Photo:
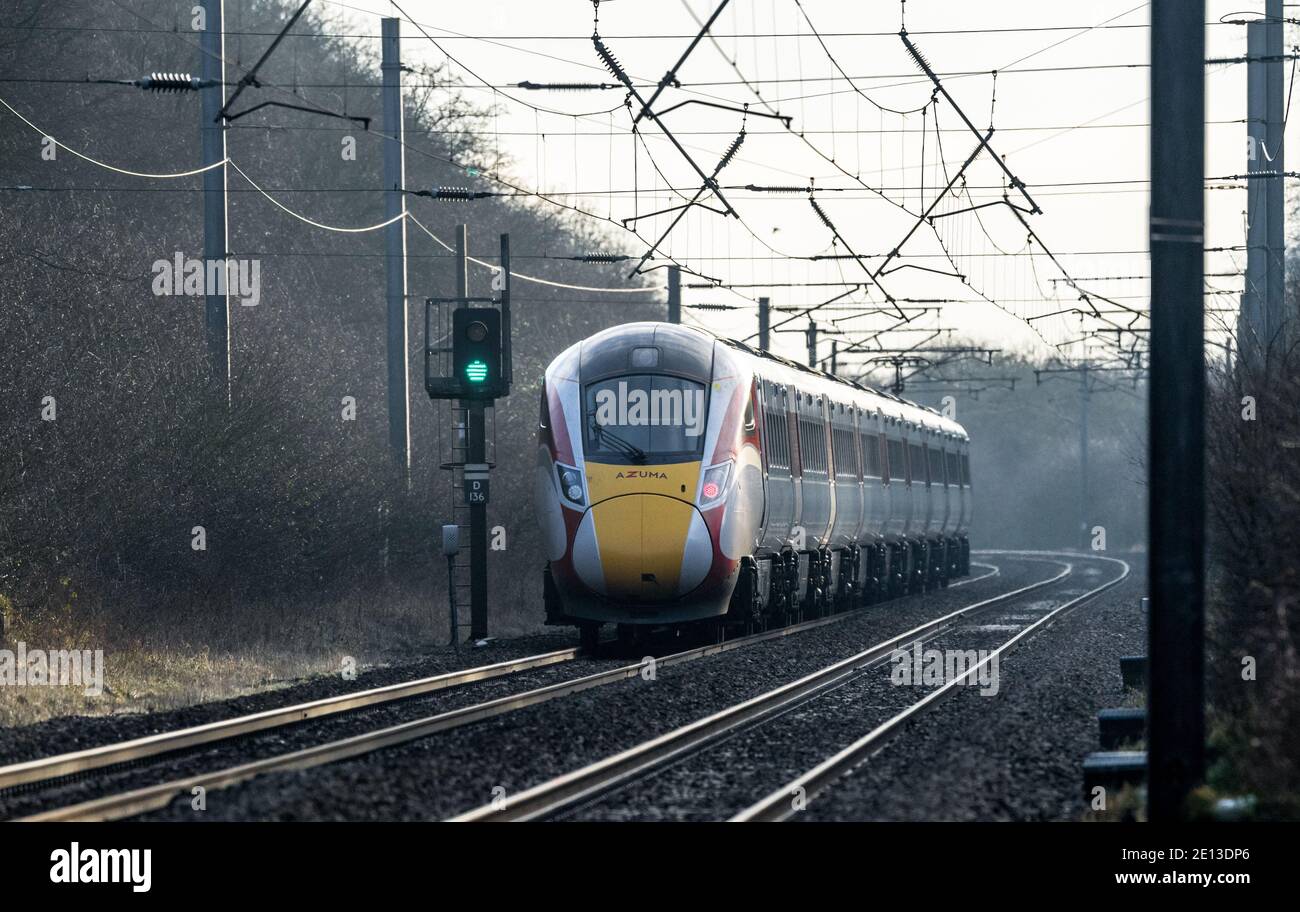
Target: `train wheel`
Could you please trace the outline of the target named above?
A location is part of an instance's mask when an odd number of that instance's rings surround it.
[[[599,637],[601,624],[597,622],[581,622],[579,625],[580,649],[585,655],[594,656],[598,653]]]
[[[629,624],[618,624],[616,629],[617,631],[617,640],[620,653],[630,654],[637,642],[637,635],[636,626]]]

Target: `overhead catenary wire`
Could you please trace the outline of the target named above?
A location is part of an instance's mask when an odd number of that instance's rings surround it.
[[[47,139],[55,145],[80,159],[103,169],[127,176],[150,179],[170,180],[198,175],[223,166],[229,162],[228,158],[197,168],[176,172],[148,172],[125,168],[97,159],[65,144],[37,125],[13,107],[4,98],[0,98],[0,104],[39,135]]]
[[[758,200],[741,197],[746,208],[745,215],[751,216],[748,222],[740,218],[740,213],[736,213],[737,218],[754,239],[751,248],[760,243],[771,252],[772,256],[764,256],[761,249],[747,256],[734,254],[730,249],[730,239],[727,240],[728,247],[724,250],[717,247],[717,237],[712,235],[711,217],[707,215],[708,209],[696,209],[692,216],[689,241],[667,247],[665,251],[659,252],[651,244],[645,262],[648,267],[660,268],[670,262],[694,263],[695,269],[688,270],[689,274],[700,275],[699,270],[706,268],[701,264],[743,263],[758,264],[765,260],[772,262],[804,263],[832,265],[837,269],[842,268],[844,259],[853,259],[860,263],[869,255],[844,255],[842,250],[849,247],[844,243],[839,251],[832,249],[819,254],[810,254],[805,250],[792,250],[787,253],[779,250],[770,242],[774,240],[774,232],[769,233],[768,227],[763,225],[748,209],[749,204]],[[538,183],[536,189],[514,186],[519,182],[511,180],[510,176],[494,168],[491,172],[485,173],[481,172],[475,175],[485,181],[493,182],[502,187],[514,187],[514,190],[472,190],[474,195],[528,198],[536,199],[541,203],[566,209],[587,218],[594,218],[607,224],[616,224],[614,196],[624,194],[644,203],[645,188],[637,186],[629,188],[615,186],[612,179],[610,185],[600,190],[589,190],[580,188],[576,183],[572,188],[557,187],[553,189],[547,189],[545,183]],[[340,193],[373,192],[372,188],[280,187],[272,187],[270,180],[264,180],[259,176],[261,183],[255,184],[246,172],[231,160],[230,165],[254,188],[250,192],[256,192],[267,196],[273,204],[292,216],[299,219],[312,226],[326,230],[347,233],[362,233],[375,230],[393,222],[396,218],[380,224],[355,227],[330,224],[309,217],[301,210],[290,208],[282,198],[276,198],[276,195],[292,192],[317,193],[342,192]],[[854,187],[818,187],[826,195],[837,194],[834,199],[852,200],[878,197],[884,193],[904,193],[909,205],[915,204],[915,199],[912,195],[917,189],[916,184],[908,180],[908,175],[904,174],[900,180],[880,181],[881,187],[868,187],[861,182]],[[1068,193],[1105,192],[1145,192],[1146,181],[1122,182],[1114,182],[1108,190],[1104,185],[1108,182],[1092,181],[1082,181],[1069,184],[1062,182],[1058,185]],[[983,254],[967,250],[961,255],[967,259],[982,256],[989,258],[1003,256],[1024,257],[1029,269],[1033,269],[1038,256],[1048,257],[1052,253],[1040,243],[1032,247],[1017,248],[1015,244],[1005,244],[1008,253],[995,253]],[[765,38],[770,36],[774,38],[782,34],[798,35],[806,41],[800,42],[815,49],[818,45],[825,47],[826,43],[823,39],[843,34],[859,34],[846,29],[843,33],[827,32],[823,35],[810,34],[808,30],[785,33],[774,20],[771,28],[754,29],[754,34],[761,34]],[[850,134],[881,133],[895,133],[899,135],[908,135],[909,128],[905,125],[902,129],[884,128],[877,130],[863,130],[859,127],[824,130],[800,127],[798,133],[801,138],[823,136],[835,137]],[[771,73],[756,73],[751,81],[742,75],[740,80],[726,82],[725,84],[752,86],[790,83],[794,81],[787,70],[785,75],[778,74],[776,79],[770,79]],[[1027,60],[1079,35],[1107,26],[1103,24],[1076,28],[1063,26],[1053,27],[1053,31],[1070,31],[1075,33],[1064,37],[1061,41],[1020,59],[1022,61]],[[408,148],[423,155],[426,151],[431,158],[449,163],[456,167],[464,167],[464,162],[455,161],[458,155],[454,153],[443,155],[436,154],[442,150],[433,147],[426,149],[413,148],[421,144],[407,139]],[[973,207],[979,198],[971,195],[985,190],[996,193],[1000,188],[990,185],[978,185],[974,179],[968,183],[963,182],[961,190]],[[863,77],[852,77],[835,62],[836,74],[830,77],[821,76],[811,71],[806,82],[811,83],[815,79],[830,79],[833,87],[840,81],[858,80]],[[763,287],[761,282],[730,282],[717,278],[705,276],[712,279],[712,283],[706,286],[731,291],[747,286]],[[537,279],[543,283],[578,291],[601,292],[610,290],[583,285],[573,285],[532,276],[523,280]],[[1026,299],[1016,295],[1017,287],[1013,282],[1013,287],[1003,288],[999,287],[994,296],[1002,299],[1009,303],[1018,302]],[[723,36],[702,28],[700,33],[679,36],[684,40],[693,38],[698,41],[703,37],[713,44],[722,52],[722,47],[714,39]],[[851,150],[846,159],[834,163],[838,172],[853,179],[858,176],[854,172],[862,166],[860,162],[856,166],[847,166],[848,160],[852,155]],[[917,259],[937,257],[951,260],[951,256],[946,253],[935,254],[927,250],[907,250],[906,259]],[[1124,125],[1093,124],[1063,126],[1059,128],[1066,133],[1078,129],[1114,129]],[[607,212],[604,205],[593,207],[585,205],[584,197],[591,197],[599,194],[610,198],[610,204]],[[693,135],[722,135],[729,131],[721,130],[680,130],[682,137]],[[614,135],[612,125],[598,133],[589,133],[577,130],[577,122],[575,118],[574,123],[574,136],[590,135],[606,137]],[[1061,251],[1055,255],[1061,257],[1084,256],[1100,256],[1102,251]],[[240,125],[249,129],[302,129],[291,125],[250,125]],[[773,161],[773,157],[756,154],[750,157],[757,160],[752,163],[762,168]],[[529,131],[503,131],[493,129],[490,134],[498,137],[510,135],[529,135]],[[921,195],[924,200],[934,191],[932,183],[927,176],[922,183],[923,189]],[[680,85],[681,92],[688,92],[697,87],[707,85],[706,82],[694,83],[684,80]],[[937,122],[928,128],[922,127],[921,135],[937,135],[941,130]],[[638,294],[655,289],[647,288],[617,289],[618,294]],[[1010,277],[1024,284],[1028,270],[1022,266],[1019,273],[1012,272]],[[1027,125],[1022,129],[1051,132],[1057,128],[1044,125]],[[671,182],[665,177],[663,181],[666,192],[677,192],[677,187],[682,181]],[[58,188],[0,188],[0,190],[18,191],[23,190],[38,190],[58,193]],[[448,60],[477,79],[479,74],[461,65],[460,61],[448,56]],[[525,108],[532,107],[534,111],[545,110],[529,105],[526,101],[513,97],[507,97],[508,102],[522,104]],[[158,192],[196,192],[187,188],[152,188]],[[922,158],[927,166],[936,166],[942,163],[942,156],[936,161],[928,154]],[[460,35],[457,39],[509,38],[511,36],[480,36]],[[1036,29],[1027,28],[1023,29],[998,29],[976,30],[981,31],[1032,32]],[[804,271],[802,274],[813,279],[826,272],[811,267],[813,272]],[[136,172],[123,169],[121,173],[144,177],[155,176],[145,171]],[[1058,284],[1070,285],[1070,280],[1065,280],[1052,278],[1048,284],[1054,289]],[[787,7],[792,11],[797,7],[798,11],[806,16],[807,12],[798,0],[794,0],[793,7]],[[530,134],[536,136],[556,133],[555,129],[543,130],[539,128]],[[202,173],[212,167],[218,167],[224,162],[219,162],[195,172],[180,172],[178,176],[194,173]],[[1123,251],[1120,255],[1146,255],[1144,250]],[[494,85],[485,80],[479,79],[480,87],[493,90]],[[434,130],[422,131],[415,130],[412,134],[436,135],[439,131]],[[315,255],[309,251],[287,252],[283,255]],[[568,112],[547,112],[552,116],[574,116]],[[439,87],[457,86],[460,80],[452,82],[439,83]],[[637,136],[633,140],[633,144],[644,144],[646,138]],[[1123,24],[1125,28],[1142,28],[1145,24]],[[290,35],[286,40],[298,40],[309,36]],[[934,31],[918,30],[913,34],[919,35],[936,33]],[[779,136],[782,130],[773,130],[769,135],[765,130],[763,135]],[[579,254],[568,257],[572,260],[580,260],[587,255]],[[816,285],[816,281],[804,281],[803,285],[810,288]],[[846,224],[845,228],[851,236],[854,232],[854,226]],[[407,20],[413,22],[401,7],[396,7]],[[443,36],[444,30],[436,30],[440,41],[446,40]],[[1050,184],[1041,184],[1034,182],[1035,191]],[[1121,17],[1142,7],[1135,7],[1120,14]],[[111,188],[93,188],[98,192],[110,192]],[[1116,300],[1132,299],[1124,295],[1115,295]],[[883,253],[871,255],[877,257],[888,256],[891,250]],[[689,194],[698,188],[692,187],[682,188]],[[445,54],[445,49],[434,41],[434,46]],[[468,132],[489,135],[488,131],[479,131],[472,130]],[[475,260],[481,266],[488,265],[487,260]],[[897,34],[892,32],[880,32],[881,37]],[[772,202],[776,205],[780,205],[779,201],[763,199],[764,203]],[[961,132],[958,128],[945,131],[950,133]],[[365,87],[354,82],[350,88]],[[817,167],[808,170],[816,171],[829,170]],[[978,224],[978,212],[971,223]],[[1024,67],[1020,71],[1027,72],[1034,68]],[[842,142],[839,148],[840,155],[844,155]],[[967,30],[954,29],[952,33],[960,33]],[[639,81],[632,79],[633,85],[641,85]],[[1010,128],[1004,128],[998,132],[1010,132]],[[557,259],[553,255],[538,258]],[[585,262],[603,262],[598,260],[589,259]],[[832,211],[839,212],[837,208],[832,203]],[[631,41],[634,36],[626,36],[626,40]],[[412,215],[412,223],[416,224],[416,217]],[[833,228],[833,233],[839,236],[839,231]],[[307,87],[312,84],[304,82],[302,87]],[[150,191],[146,188],[138,188],[143,192]],[[874,247],[878,244],[868,244],[863,246]],[[267,36],[274,36],[275,32],[268,32]],[[833,48],[825,48],[828,55]],[[134,188],[120,188],[125,192]],[[1044,137],[1041,142],[1055,137]],[[245,169],[252,170],[244,161]],[[1132,124],[1133,129],[1143,125]],[[789,286],[793,286],[800,283],[790,282]],[[1098,65],[1111,65],[1101,61]],[[955,297],[949,298],[954,302],[959,299]],[[655,83],[647,81],[646,87]],[[910,129],[914,134],[915,130],[914,124]],[[245,192],[242,187],[235,192]],[[916,110],[924,110],[928,104]],[[1038,264],[1039,268],[1046,264],[1046,259],[1043,264]],[[525,259],[521,253],[517,258]],[[672,165],[666,159],[664,164]],[[865,186],[865,192],[858,189]],[[576,40],[583,36],[573,36]],[[617,40],[624,36],[619,36],[612,40]],[[365,255],[357,251],[355,255]],[[662,284],[654,288],[662,289]],[[811,46],[807,42],[816,42]],[[992,230],[992,221],[988,230]],[[783,237],[790,237],[788,232]],[[923,143],[921,149],[927,148]],[[595,207],[596,212],[589,211]],[[1090,188],[1098,188],[1095,192]],[[760,134],[755,130],[755,136]],[[794,246],[783,244],[779,246]],[[670,28],[663,31],[670,32]]]

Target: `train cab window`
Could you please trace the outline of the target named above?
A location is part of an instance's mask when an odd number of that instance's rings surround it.
[[[584,425],[587,460],[597,462],[651,464],[698,459],[703,451],[707,400],[703,384],[673,376],[646,374],[615,377],[591,383],[586,388]]]
[[[549,418],[548,397],[544,379],[541,385],[540,400],[539,429],[547,429],[549,425]]]
[[[747,433],[755,430],[755,416],[752,392],[746,399],[744,414],[744,429]]]

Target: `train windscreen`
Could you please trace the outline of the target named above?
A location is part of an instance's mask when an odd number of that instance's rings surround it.
[[[627,375],[594,382],[586,386],[584,419],[586,459],[598,462],[624,462],[650,464],[698,459],[703,451],[706,414],[705,385],[690,380],[664,375]]]

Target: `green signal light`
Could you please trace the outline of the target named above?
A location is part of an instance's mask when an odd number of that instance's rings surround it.
[[[488,372],[488,366],[483,360],[473,360],[466,364],[465,369],[465,373],[468,380],[473,383],[481,383],[486,379]]]

